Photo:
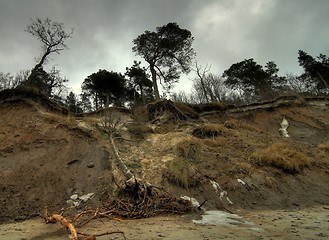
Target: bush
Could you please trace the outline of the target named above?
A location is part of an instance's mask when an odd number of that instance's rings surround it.
[[[275,143],[264,149],[256,150],[250,157],[253,163],[259,166],[271,166],[280,169],[284,172],[293,174],[295,173],[299,173],[305,168],[310,166],[310,160],[306,155],[299,151],[291,149],[284,143]]]

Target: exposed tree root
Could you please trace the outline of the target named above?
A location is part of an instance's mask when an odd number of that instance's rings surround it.
[[[176,107],[172,101],[168,100],[164,100],[162,101],[158,101],[148,105],[147,108],[148,115],[148,119],[153,123],[160,121],[160,122],[164,121],[173,120],[175,121],[180,120],[187,120],[188,118],[185,114]]]
[[[193,210],[191,202],[178,198],[174,197],[167,193],[163,190],[152,187],[152,189],[142,186],[139,182],[139,189],[129,189],[129,188],[122,190],[122,199],[115,199],[108,203],[104,208],[112,212],[113,215],[118,216],[124,218],[145,218],[160,214],[169,213],[178,214],[182,214]]]
[[[174,197],[164,191],[163,189],[157,188],[136,178],[133,174],[127,167],[124,162],[120,157],[118,149],[116,147],[113,136],[118,130],[120,122],[120,118],[114,116],[109,113],[106,117],[103,123],[103,131],[109,134],[110,139],[110,143],[117,165],[125,179],[125,186],[120,191],[120,199],[111,200],[102,207],[95,210],[88,210],[81,212],[75,216],[70,223],[63,215],[64,211],[50,215],[46,207],[44,217],[46,223],[55,223],[60,222],[65,229],[69,232],[70,239],[75,240],[92,240],[99,236],[114,234],[122,234],[125,240],[125,234],[121,231],[116,231],[103,233],[95,235],[85,233],[77,231],[76,227],[85,225],[94,219],[107,218],[111,219],[126,218],[144,218],[163,213],[171,213],[182,214],[192,210],[192,205],[190,201]],[[165,104],[154,108],[154,112],[159,108],[168,108],[172,111],[174,111],[176,116],[181,119],[186,117],[176,109],[170,101]]]
[[[190,202],[182,199],[178,199],[165,192],[163,189],[156,188],[149,183],[136,178],[132,172],[128,168],[120,156],[112,135],[119,132],[119,125],[122,121],[117,117],[109,113],[106,117],[103,126],[103,130],[109,134],[111,148],[116,161],[117,165],[125,179],[125,187],[122,187],[120,199],[116,199],[109,202],[105,208],[113,215],[126,218],[142,218],[151,216],[162,213],[184,213],[192,210],[192,206]],[[162,101],[149,105],[149,112],[154,118],[158,111],[159,112],[169,110],[179,119],[186,119],[187,117],[176,108],[171,101]]]
[[[72,223],[70,222],[64,217],[61,215],[65,212],[61,209],[61,213],[55,213],[51,215],[49,213],[47,209],[48,208],[45,208],[44,217],[46,223],[55,223],[60,222],[63,227],[69,232],[69,238],[72,240],[96,240],[96,238],[101,236],[115,234],[122,234],[125,240],[126,238],[124,232],[120,231],[114,231],[97,234],[90,234],[82,232],[77,231],[77,230],[73,222],[77,221],[82,215],[84,215],[92,213],[93,216],[87,221],[84,222],[81,226],[86,224],[93,219],[102,217],[106,216],[107,217],[109,216],[109,212],[99,212],[98,210],[94,211],[85,211],[81,213],[80,213],[73,219]]]

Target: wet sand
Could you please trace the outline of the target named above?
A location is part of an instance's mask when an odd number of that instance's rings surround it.
[[[94,220],[78,230],[92,234],[120,230],[124,232],[127,239],[131,240],[144,239],[164,240],[167,239],[189,239],[194,240],[201,239],[205,240],[224,239],[306,239],[329,239],[329,206],[315,206],[317,207],[290,210],[238,211],[233,215],[223,214],[216,212],[215,219],[220,217],[220,221],[214,222],[202,222],[196,215],[176,216],[159,216],[147,219],[131,220],[125,220],[121,221],[115,220]],[[69,239],[68,235],[65,229],[61,228],[60,224],[45,224],[41,217],[22,222],[9,223],[0,225],[0,239],[21,240],[54,240]],[[113,235],[99,237],[96,239],[117,239],[115,240],[125,239],[119,234],[111,234]]]

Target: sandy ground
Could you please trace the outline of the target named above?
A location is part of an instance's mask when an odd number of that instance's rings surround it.
[[[122,230],[128,240],[147,239],[187,239],[194,240],[201,239],[205,240],[216,239],[303,239],[329,239],[329,206],[319,206],[311,208],[290,210],[240,211],[233,215],[223,214],[223,216],[216,215],[218,221],[215,226],[213,221],[206,224],[202,224],[202,219],[192,222],[197,217],[192,215],[182,216],[160,216],[147,219],[118,221],[113,220],[102,222],[94,220],[78,230],[92,234],[110,231]],[[52,240],[69,239],[65,230],[58,224],[45,224],[41,218],[36,218],[21,222],[9,223],[0,225],[0,239],[23,240]],[[124,239],[121,235],[113,234],[106,236],[99,237],[96,239]],[[202,218],[206,221],[205,217]]]

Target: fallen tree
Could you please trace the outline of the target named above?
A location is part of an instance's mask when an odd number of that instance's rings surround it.
[[[119,130],[123,120],[109,111],[100,125],[102,130],[109,135],[109,142],[116,162],[125,180],[125,185],[119,189],[120,196],[107,201],[103,206],[96,209],[89,209],[81,212],[73,217],[71,222],[65,217],[63,215],[65,211],[61,209],[60,213],[49,214],[49,213],[46,207],[43,217],[46,223],[55,223],[60,222],[63,227],[69,232],[70,239],[75,240],[93,240],[100,236],[115,234],[122,234],[126,240],[126,237],[122,231],[114,231],[97,234],[88,234],[77,230],[77,228],[85,225],[95,219],[101,218],[116,219],[116,220],[124,218],[144,218],[153,216],[158,214],[167,213],[183,214],[193,209],[191,202],[184,199],[174,197],[162,189],[154,186],[149,183],[137,178],[129,169],[121,158],[115,143],[115,139],[120,135]]]
[[[116,161],[117,165],[125,179],[125,186],[120,189],[121,197],[113,200],[106,204],[106,209],[111,211],[111,214],[121,217],[128,218],[141,218],[148,217],[162,213],[176,213],[181,214],[192,210],[192,204],[188,201],[174,197],[160,188],[155,187],[149,183],[137,178],[128,168],[121,157],[115,143],[115,139],[120,135],[120,126],[123,122],[121,118],[112,112],[108,112],[101,125],[103,130],[109,135],[111,148]]]

